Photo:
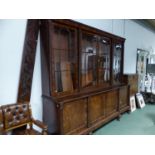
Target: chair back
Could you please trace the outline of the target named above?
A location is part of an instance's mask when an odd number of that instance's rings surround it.
[[[0,134],[2,134],[4,130],[4,121],[3,117],[2,108],[0,106]]]
[[[4,122],[5,130],[8,131],[25,125],[31,121],[31,113],[29,108],[29,104],[25,103],[23,104],[10,104],[2,106],[3,113],[4,117]]]

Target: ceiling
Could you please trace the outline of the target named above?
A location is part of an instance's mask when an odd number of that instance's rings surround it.
[[[155,19],[144,19],[144,21],[150,25],[150,27],[151,25],[154,30],[155,28]]]
[[[136,19],[135,21],[146,27],[151,30],[155,32],[155,19]]]

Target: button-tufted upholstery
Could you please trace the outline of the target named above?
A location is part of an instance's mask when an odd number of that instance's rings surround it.
[[[0,106],[0,134],[3,134],[4,128],[4,124],[3,119],[4,121],[3,117],[2,110]]]
[[[19,127],[26,126],[28,123],[30,127],[29,129],[25,128],[27,129],[23,128],[21,131],[21,127],[19,130],[15,130],[18,131],[13,133],[17,134],[33,134],[33,135],[37,134],[41,134],[41,133],[35,130],[34,130],[32,125],[34,124],[38,126],[43,129],[42,134],[46,134],[47,128],[42,122],[34,120],[31,116],[31,109],[29,104],[27,103],[24,103],[20,104],[10,104],[2,106],[3,116],[4,121],[4,125],[5,131],[9,131],[13,129],[18,129]]]
[[[5,128],[6,130],[12,128],[16,127],[17,126],[22,126],[28,123],[29,123],[31,118],[30,117],[29,104],[14,104],[10,105],[7,105],[2,107],[3,109],[5,121]]]

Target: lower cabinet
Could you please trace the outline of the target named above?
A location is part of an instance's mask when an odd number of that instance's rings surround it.
[[[100,94],[101,95],[95,95],[88,98],[88,125],[90,126],[94,123],[111,115],[118,111],[118,90],[114,90],[116,91],[112,91]]]
[[[50,122],[49,119],[50,118],[46,119],[44,116],[44,120],[47,120],[46,124],[49,125],[49,129],[52,129],[52,124],[57,124],[57,127],[54,128],[57,129],[56,134],[87,134],[102,126],[109,121],[120,116],[120,114],[124,112],[129,110],[129,93],[128,86],[123,86],[111,90],[94,93],[88,95],[75,97],[57,102],[55,102],[56,105],[56,111],[57,115],[52,119],[56,121],[54,122]],[[44,107],[44,109],[50,109],[45,107]],[[46,117],[48,117],[48,116],[46,113]],[[51,133],[50,130],[49,133]]]
[[[102,93],[101,94],[92,96],[88,98],[88,127],[93,130],[94,129],[96,129],[105,123],[109,120],[115,117],[115,116],[119,116],[118,101],[118,90],[119,89],[111,91]]]

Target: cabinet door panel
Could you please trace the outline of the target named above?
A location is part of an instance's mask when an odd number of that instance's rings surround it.
[[[110,115],[117,111],[118,107],[118,90],[113,91],[109,92],[106,94],[106,116]]]
[[[63,123],[63,133],[65,134],[70,132],[74,130],[79,130],[77,129],[83,128],[87,126],[87,99],[81,99],[83,100],[73,101],[75,102],[70,102],[64,105],[63,112],[63,121],[62,119]]]
[[[105,117],[105,98],[104,94],[100,94],[102,95],[98,95],[89,97],[88,108],[88,124],[90,125],[94,122],[95,122],[100,119]]]
[[[121,88],[120,87],[119,94],[120,99],[119,103],[120,109],[127,106],[128,104],[128,88],[129,87],[125,86]]]

